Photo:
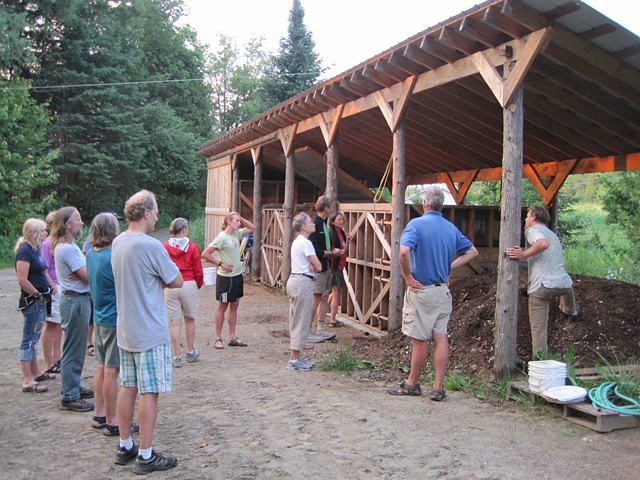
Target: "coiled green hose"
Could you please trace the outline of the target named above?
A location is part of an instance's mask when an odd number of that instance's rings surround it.
[[[599,386],[591,389],[589,392],[589,396],[594,406],[614,411],[620,413],[640,416],[640,386],[636,392],[637,398],[632,398],[620,392],[620,386],[630,387],[634,386],[630,383],[625,383],[619,384],[615,382],[605,382]],[[618,405],[613,401],[621,399],[629,403],[629,405]]]

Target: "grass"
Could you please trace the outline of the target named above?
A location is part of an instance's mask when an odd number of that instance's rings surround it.
[[[323,361],[319,367],[320,370],[326,372],[346,372],[359,370],[361,362],[351,353],[350,349],[346,350],[341,350],[337,352],[336,356],[335,356]]]

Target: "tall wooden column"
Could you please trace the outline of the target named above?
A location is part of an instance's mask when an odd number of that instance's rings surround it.
[[[252,279],[257,282],[261,276],[261,254],[262,232],[262,179],[263,171],[262,148],[258,147],[251,150],[254,166],[253,208],[253,221],[255,228],[253,235],[253,240],[251,270]]]
[[[239,184],[238,156],[237,154],[232,156],[232,190],[231,207],[231,211],[238,212],[239,214],[240,207]]]
[[[335,135],[332,143],[327,152],[327,173],[325,194],[331,201],[335,211],[337,211],[338,183],[337,175],[339,159],[338,152],[338,135]]]
[[[522,173],[523,167],[523,89],[522,85],[516,90],[512,103],[503,108],[503,155],[501,201],[501,218],[495,320],[495,352],[494,373],[499,379],[515,373],[517,347],[518,285],[519,261],[506,256],[506,249],[520,244],[521,238]]]
[[[389,299],[388,332],[397,331],[401,326],[404,286],[404,279],[399,264],[399,249],[400,239],[405,226],[405,216],[406,168],[405,164],[406,158],[406,115],[402,116],[393,135],[393,174],[391,244],[391,253],[390,258],[391,266]]]
[[[281,129],[278,133],[286,159],[285,184],[285,192],[283,209],[284,213],[283,217],[282,268],[281,279],[283,293],[286,289],[286,284],[291,272],[291,255],[290,251],[293,238],[292,219],[293,219],[295,196],[295,154],[293,150],[294,140],[298,125],[294,125]]]

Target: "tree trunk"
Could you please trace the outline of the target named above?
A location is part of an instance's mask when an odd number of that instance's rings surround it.
[[[263,166],[262,155],[259,156],[254,166],[253,210],[253,222],[255,226],[253,237],[252,257],[251,268],[252,279],[257,282],[261,277],[261,252],[262,230],[262,176]]]
[[[325,194],[331,201],[335,211],[337,211],[338,183],[337,178],[337,174],[339,162],[338,143],[338,134],[335,134],[331,147],[327,149],[327,168],[326,189]]]
[[[523,87],[519,86],[512,103],[503,109],[503,156],[501,202],[501,216],[495,322],[495,350],[494,373],[498,379],[515,373],[516,353],[519,261],[507,257],[505,253],[506,249],[521,244],[521,217],[523,154]]]
[[[232,193],[231,206],[231,210],[235,212],[240,213],[240,207],[239,184],[239,172],[237,162],[236,167],[232,173]]]
[[[286,292],[286,284],[291,272],[291,257],[290,250],[293,239],[293,234],[292,223],[294,208],[295,178],[295,153],[291,153],[286,159],[285,194],[283,223],[282,264],[283,265],[281,278],[282,284],[282,291]]]
[[[391,266],[389,299],[388,332],[398,331],[401,325],[404,287],[404,281],[399,263],[399,247],[401,235],[405,227],[405,209],[406,173],[405,161],[406,151],[406,113],[399,124],[397,130],[393,135],[393,180],[392,203],[391,250],[390,262]]]

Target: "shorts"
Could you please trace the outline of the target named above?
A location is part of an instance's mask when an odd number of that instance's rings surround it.
[[[331,282],[331,286],[333,287],[337,287],[340,289],[344,289],[346,285],[344,277],[344,271],[342,270],[334,270],[333,273]]]
[[[328,269],[327,271],[316,273],[315,276],[314,294],[323,294],[331,290],[333,273],[333,269]]]
[[[57,284],[57,294],[51,294],[51,315],[47,317],[46,321],[58,324],[62,323],[61,322],[59,307],[59,303],[61,295],[61,287]]]
[[[179,320],[184,316],[192,318],[196,318],[199,311],[199,291],[195,280],[184,281],[183,287],[175,289],[171,289],[167,288],[164,290],[165,302],[169,320]]]
[[[233,303],[243,296],[243,274],[231,277],[224,276],[217,274],[216,279],[216,300],[225,303]]]
[[[120,379],[122,387],[138,388],[139,394],[170,392],[172,389],[172,374],[171,351],[170,344],[166,343],[157,347],[141,352],[131,352],[120,349]]]
[[[117,326],[102,326],[96,323],[94,326],[94,337],[95,357],[98,363],[104,365],[105,368],[120,368],[120,360],[119,349],[117,345]]]
[[[421,287],[416,294],[409,289],[405,292],[402,322],[402,332],[406,335],[418,340],[427,340],[431,338],[432,334],[446,334],[448,323],[452,309],[452,298],[449,290],[445,283],[440,286],[431,285]]]

